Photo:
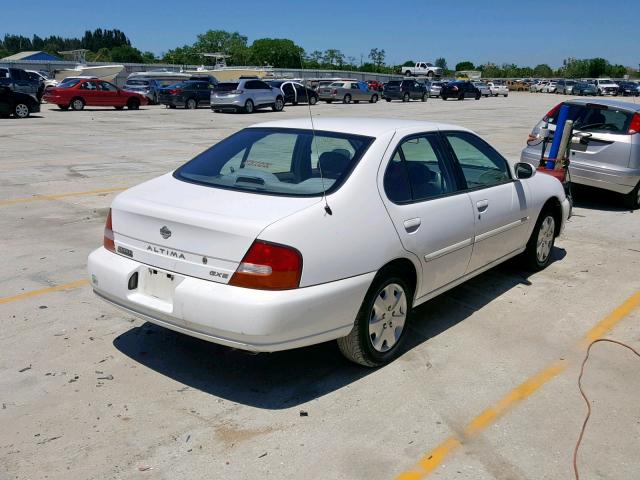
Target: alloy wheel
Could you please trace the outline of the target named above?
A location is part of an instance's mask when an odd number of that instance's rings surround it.
[[[23,104],[17,104],[15,108],[15,113],[18,118],[25,118],[29,116],[29,109],[27,105]]]

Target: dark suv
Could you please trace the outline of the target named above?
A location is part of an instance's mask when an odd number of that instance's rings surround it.
[[[458,100],[463,100],[466,98],[474,98],[478,101],[481,97],[481,91],[469,81],[454,81],[442,85],[440,95],[443,100],[447,100],[449,98],[454,98]]]
[[[402,100],[403,102],[407,102],[412,99],[426,101],[429,95],[426,85],[418,81],[406,79],[408,80],[404,80],[390,81],[383,86],[382,96],[388,103],[392,100]]]
[[[42,95],[44,88],[43,82],[34,74],[30,74],[23,69],[0,67],[0,86],[4,86],[9,88],[13,91],[30,95],[39,101]]]
[[[210,93],[214,85],[210,81],[204,80],[188,80],[159,89],[158,94],[158,103],[166,105],[170,108],[183,107],[187,109],[195,109],[199,106],[203,105],[210,106]]]

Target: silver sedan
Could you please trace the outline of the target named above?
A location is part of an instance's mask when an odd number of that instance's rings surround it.
[[[483,82],[473,82],[474,86],[479,89],[482,96],[487,97],[491,96],[491,91],[489,86]]]
[[[330,103],[336,101],[340,101],[346,103],[365,101],[372,103],[376,103],[379,98],[379,94],[369,89],[368,85],[364,82],[352,81],[336,81],[328,86],[319,88],[318,92],[320,100]]]

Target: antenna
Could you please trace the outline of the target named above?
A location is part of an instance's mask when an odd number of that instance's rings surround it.
[[[321,180],[323,196],[322,198],[325,204],[324,209],[328,215],[332,215],[333,212],[328,203],[326,195],[326,189],[322,169],[319,158],[319,149],[318,149],[316,136],[314,123],[311,109],[311,105],[308,96],[307,92],[307,103],[311,126],[312,132],[312,144],[315,149],[318,160],[317,164]],[[299,52],[299,58],[302,70],[304,70],[304,66],[302,58],[301,52]],[[306,92],[307,87],[307,80],[305,77],[303,80],[303,86]],[[312,152],[313,154],[313,147]]]

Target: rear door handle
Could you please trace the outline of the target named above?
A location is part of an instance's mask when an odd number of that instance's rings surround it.
[[[476,203],[477,210],[481,213],[487,210],[489,205],[489,204],[488,200],[481,200]]]
[[[409,233],[413,233],[418,230],[421,224],[421,219],[419,218],[413,218],[404,221],[404,226],[405,230]]]

